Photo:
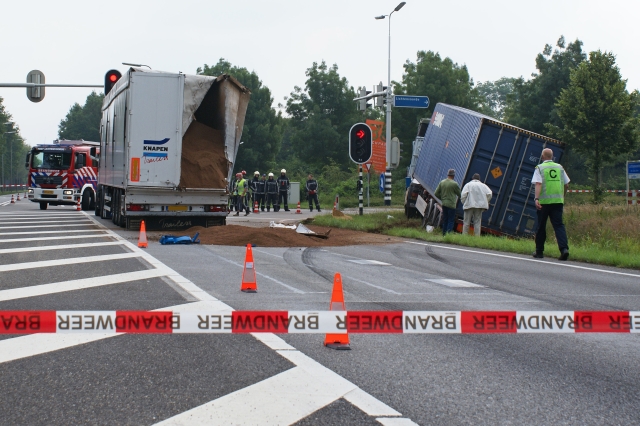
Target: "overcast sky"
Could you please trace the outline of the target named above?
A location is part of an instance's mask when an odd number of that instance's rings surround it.
[[[297,86],[304,86],[306,69],[316,60],[338,65],[340,73],[353,87],[387,81],[388,20],[378,21],[373,17],[391,12],[400,1],[394,0],[233,0],[129,1],[13,0],[2,2],[0,9],[0,44],[2,55],[0,83],[24,82],[29,71],[37,68],[45,73],[47,83],[102,84],[105,72],[110,68],[126,69],[122,62],[146,63],[154,69],[193,74],[199,66],[216,64],[221,56],[235,65],[255,71],[272,92],[275,106]],[[640,57],[638,53],[640,1],[552,0],[523,1],[517,0],[408,0],[404,8],[393,14],[391,24],[391,79],[401,80],[405,60],[415,61],[418,50],[431,50],[460,64],[466,64],[474,81],[495,80],[503,76],[528,78],[535,69],[535,58],[547,42],[553,45],[562,34],[569,41],[580,38],[587,52],[599,49],[613,52],[629,90],[640,89]],[[12,114],[28,144],[49,143],[57,137],[58,125],[76,101],[82,105],[92,89],[46,88],[46,98],[38,104],[27,101],[25,89],[0,88],[6,109]]]

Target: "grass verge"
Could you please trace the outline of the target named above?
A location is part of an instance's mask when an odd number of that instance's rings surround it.
[[[628,268],[640,269],[640,208],[630,209],[621,205],[581,205],[565,205],[565,223],[569,237],[571,260],[597,264]],[[343,228],[427,241],[529,255],[536,249],[532,238],[512,238],[484,235],[479,238],[472,236],[453,233],[443,237],[438,228],[430,234],[420,227],[421,221],[416,219],[408,220],[400,212],[396,214],[380,213],[352,216],[354,220],[343,220],[327,215],[316,216],[313,224],[321,226]],[[549,224],[547,243],[545,247],[545,257],[556,258],[560,255],[553,231]]]

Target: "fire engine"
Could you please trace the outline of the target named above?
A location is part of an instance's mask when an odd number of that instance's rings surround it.
[[[95,208],[97,175],[100,150],[100,143],[81,140],[55,140],[53,144],[43,144],[34,146],[27,155],[25,166],[29,169],[28,182],[28,199],[40,204],[40,210],[46,210],[49,205],[75,205],[80,199],[82,210],[91,210]]]

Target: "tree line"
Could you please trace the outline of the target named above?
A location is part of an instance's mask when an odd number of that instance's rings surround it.
[[[0,97],[0,173],[1,176],[0,186],[15,184],[26,184],[27,180],[27,173],[24,166],[26,155],[30,148],[25,143],[20,134],[19,126],[13,120],[12,116],[6,109],[3,103],[3,98]]]
[[[629,157],[640,158],[640,96],[638,91],[629,92],[612,53],[596,51],[585,54],[580,39],[569,43],[561,36],[554,46],[547,44],[536,58],[536,72],[527,79],[523,77],[504,77],[497,80],[475,83],[467,67],[431,51],[418,51],[415,61],[406,60],[401,81],[392,81],[394,95],[427,95],[430,99],[430,109],[394,109],[392,133],[404,143],[404,152],[399,172],[401,176],[411,157],[410,148],[421,118],[430,117],[436,104],[442,102],[474,110],[521,128],[557,138],[567,144],[563,162],[574,183],[592,186],[598,202],[604,184],[617,188],[623,188],[624,176],[621,167]],[[275,108],[271,92],[254,71],[232,64],[222,58],[214,65],[197,68],[197,74],[216,76],[225,73],[231,74],[251,90],[252,94],[246,116],[241,145],[236,162],[237,167],[249,171],[277,171],[284,166],[292,175],[302,177],[311,172],[317,175],[355,170],[347,153],[348,130],[355,123],[369,118],[385,120],[382,111],[372,108],[361,113],[354,101],[357,91],[339,71],[338,66],[316,61],[305,71],[306,79],[304,87],[297,87]],[[59,138],[98,140],[99,130],[101,95],[92,92],[83,107],[76,103],[59,125]]]

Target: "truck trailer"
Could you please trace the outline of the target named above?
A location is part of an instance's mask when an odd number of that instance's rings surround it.
[[[147,229],[178,229],[197,226],[225,225],[228,212],[228,187],[239,145],[250,95],[250,91],[228,74],[216,77],[154,71],[132,66],[116,83],[105,96],[102,107],[100,163],[95,215],[111,219],[115,225],[137,230],[144,219]]]
[[[84,211],[94,209],[95,202],[98,167],[98,161],[101,143],[81,140],[56,140],[51,144],[42,144],[34,146],[27,155],[25,166],[28,170],[28,199],[39,204],[41,210],[46,210],[49,205],[76,205],[79,200]]]
[[[439,200],[434,195],[439,182],[446,178],[448,169],[456,169],[455,181],[462,187],[478,172],[482,181],[494,192],[488,210],[483,213],[482,219],[483,231],[499,235],[523,236],[535,234],[536,212],[533,187],[531,181],[535,168],[540,162],[541,151],[545,148],[552,149],[556,163],[561,160],[565,146],[557,140],[504,123],[482,114],[456,106],[438,103],[434,110],[421,147],[413,176],[424,189],[423,196],[427,205],[424,216],[428,224],[437,225],[441,209]],[[456,214],[456,229],[461,230],[462,226],[459,219],[463,217],[463,203],[458,203]]]

